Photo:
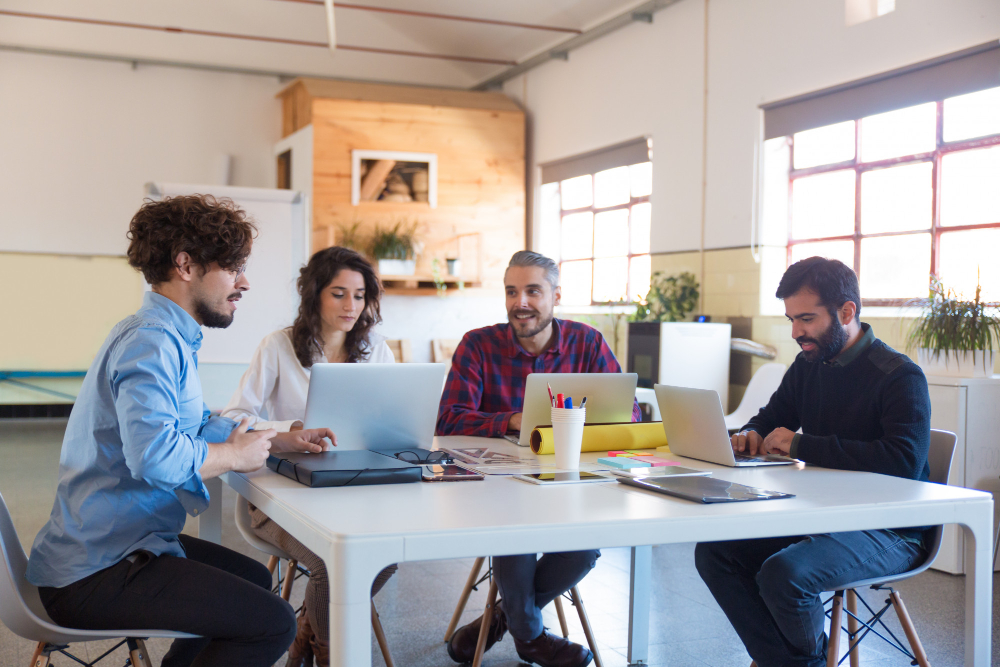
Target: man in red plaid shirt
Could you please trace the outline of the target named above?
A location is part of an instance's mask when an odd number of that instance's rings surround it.
[[[560,303],[559,271],[555,261],[532,251],[515,252],[504,276],[508,322],[467,332],[456,350],[439,409],[437,434],[497,437],[520,431],[526,378],[529,373],[621,372],[621,368],[599,331],[584,324],[553,318],[554,307]],[[551,633],[543,627],[541,609],[576,584],[595,566],[599,550],[544,554],[539,560],[536,554],[493,557],[493,572],[503,601],[493,618],[487,640],[486,651],[510,629],[519,658],[546,667],[582,667],[590,663],[593,655],[587,648]],[[457,630],[448,643],[448,654],[457,662],[472,662],[482,618]],[[632,421],[640,421],[638,404],[634,404]]]

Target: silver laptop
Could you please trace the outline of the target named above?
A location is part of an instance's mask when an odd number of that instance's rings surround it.
[[[751,456],[738,454],[733,451],[720,398],[716,391],[655,384],[654,388],[670,452],[678,455],[732,467],[771,465],[787,465],[796,461],[787,457],[771,456]]]
[[[553,396],[560,393],[572,398],[577,408],[586,396],[586,423],[630,422],[631,418],[637,382],[637,373],[532,373],[527,376],[522,411],[522,422],[519,436],[506,435],[507,439],[521,446],[529,446],[530,435],[536,426],[551,424],[551,404],[549,400],[548,385],[552,387]]]
[[[443,364],[402,363],[398,364],[332,363],[313,365],[311,373],[304,424],[305,429],[327,427],[333,430],[338,442],[337,450],[388,450],[414,447],[428,449],[432,445],[441,394],[447,367]]]

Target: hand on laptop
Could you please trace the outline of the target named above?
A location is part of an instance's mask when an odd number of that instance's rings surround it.
[[[758,433],[752,430],[745,430],[731,436],[731,442],[734,452],[751,456],[763,455],[767,452],[764,448],[764,441]]]
[[[328,442],[336,446],[336,436],[329,428],[317,428],[315,429],[303,429],[277,434],[271,438],[272,445],[276,451],[290,451],[316,453],[330,450]]]
[[[519,433],[521,429],[522,419],[523,413],[515,413],[509,418],[507,430],[509,432]]]
[[[762,453],[789,456],[792,441],[794,437],[795,433],[786,428],[780,427],[773,430],[763,441],[763,449]]]

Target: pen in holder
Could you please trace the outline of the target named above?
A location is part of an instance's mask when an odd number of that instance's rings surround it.
[[[560,469],[575,470],[579,468],[584,427],[586,416],[586,408],[568,408],[551,407],[551,417],[553,441],[556,467]]]

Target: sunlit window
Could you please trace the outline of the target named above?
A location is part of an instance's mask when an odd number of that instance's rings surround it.
[[[650,242],[652,167],[650,161],[611,169],[543,185],[540,192],[541,232],[541,252],[560,260],[563,305],[590,305],[644,298],[650,285]]]
[[[938,276],[946,285],[971,299],[978,280],[985,300],[1000,303],[1000,87],[800,132],[786,138],[790,148],[789,229],[788,263],[816,255],[842,260],[858,273],[865,302],[876,305],[895,305],[926,296],[930,274]]]

